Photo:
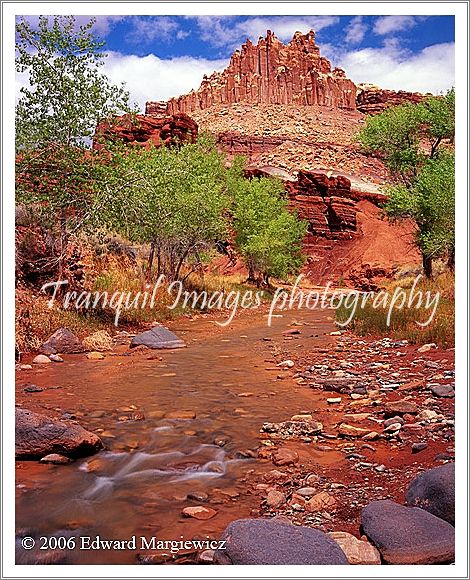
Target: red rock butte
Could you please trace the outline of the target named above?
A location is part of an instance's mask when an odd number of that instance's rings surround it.
[[[268,29],[266,38],[260,37],[256,46],[249,40],[233,53],[228,66],[222,73],[216,72],[204,77],[199,89],[165,102],[160,101],[146,102],[146,114],[152,116],[173,115],[179,113],[189,114],[195,111],[206,109],[214,105],[229,105],[240,102],[256,104],[305,105],[316,105],[337,108],[356,109],[356,86],[339,67],[332,70],[329,60],[320,55],[320,48],[315,44],[315,31],[304,34],[296,32],[288,44],[284,44]]]

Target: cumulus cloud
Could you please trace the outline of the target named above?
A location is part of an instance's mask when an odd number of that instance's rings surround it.
[[[268,29],[273,31],[280,40],[289,41],[297,30],[306,33],[311,29],[318,31],[338,23],[340,17],[332,16],[279,16],[251,17],[241,21],[236,21],[233,17],[209,16],[198,16],[196,21],[201,39],[218,48],[232,48],[244,42],[249,38],[253,41],[257,41],[260,36],[265,36]]]
[[[357,83],[369,82],[388,89],[438,93],[447,90],[455,84],[455,43],[442,43],[429,46],[414,55],[400,48],[399,44],[395,40],[379,48],[367,48],[346,52],[341,54],[329,52],[328,56],[334,59],[334,64],[344,69],[352,80]]]
[[[345,30],[346,34],[345,39],[348,44],[360,44],[364,38],[366,31],[367,33],[368,28],[367,24],[363,20],[363,16],[357,16],[352,18]]]
[[[374,24],[373,31],[379,35],[384,35],[413,28],[423,17],[392,15],[394,16],[384,16],[377,19]]]
[[[204,74],[210,74],[216,70],[223,70],[228,64],[227,59],[219,60],[211,60],[186,56],[177,57],[169,59],[162,59],[153,54],[145,56],[123,55],[117,52],[109,52],[104,66],[103,71],[114,84],[126,83],[126,88],[130,91],[131,102],[135,102],[142,112],[145,108],[145,102],[151,100],[165,100],[188,92],[199,87]]]

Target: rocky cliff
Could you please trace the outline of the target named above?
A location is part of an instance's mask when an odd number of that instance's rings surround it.
[[[420,93],[404,91],[397,91],[382,89],[376,86],[367,84],[362,86],[358,85],[358,92],[356,98],[356,106],[359,111],[366,114],[376,114],[380,113],[389,107],[401,105],[407,103],[419,103],[427,96]]]
[[[124,115],[102,123],[97,126],[93,147],[97,149],[103,146],[103,141],[119,139],[128,144],[147,147],[151,144],[157,146],[196,141],[198,133],[198,126],[196,122],[185,114],[176,115],[157,118],[145,115]]]
[[[320,54],[320,48],[316,45],[314,30],[304,35],[298,31],[288,44],[284,45],[271,31],[267,31],[266,38],[260,37],[256,45],[249,40],[233,53],[228,67],[222,73],[214,72],[210,77],[205,76],[199,89],[188,94],[169,100],[166,106],[166,114],[189,113],[222,104],[230,105],[241,102],[256,104],[313,105],[351,109],[355,109],[356,85],[345,74],[343,70],[338,68],[332,69],[330,62]],[[146,108],[146,115],[160,115],[164,106],[162,102],[148,102]]]

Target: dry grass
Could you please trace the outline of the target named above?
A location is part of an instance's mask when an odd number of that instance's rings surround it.
[[[110,334],[105,330],[99,330],[83,339],[83,344],[87,350],[94,351],[108,351],[112,350],[113,344],[113,340]]]
[[[360,335],[387,336],[399,339],[406,339],[410,342],[421,344],[434,342],[444,347],[452,347],[455,343],[455,315],[454,292],[455,283],[453,274],[446,272],[431,280],[421,279],[416,287],[415,291],[430,292],[432,297],[439,291],[440,297],[435,316],[430,324],[424,327],[419,326],[417,322],[423,323],[430,317],[430,311],[423,308],[393,308],[390,318],[390,325],[387,324],[388,308],[373,308],[369,301],[364,308],[358,308],[347,328]],[[412,276],[391,283],[386,289],[391,296],[396,289],[401,288],[405,291],[408,301],[414,280]],[[349,317],[352,310],[342,307],[336,311],[336,318],[338,322],[345,322]]]

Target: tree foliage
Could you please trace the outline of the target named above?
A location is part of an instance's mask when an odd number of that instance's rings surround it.
[[[158,274],[162,273],[171,279],[178,279],[182,273],[182,266],[193,260],[199,264],[203,252],[214,246],[215,242],[227,235],[227,212],[229,205],[226,175],[223,159],[216,151],[212,143],[203,137],[195,144],[184,144],[179,147],[142,149],[138,148],[122,149],[120,153],[114,152],[111,162],[102,167],[100,182],[104,195],[112,196],[112,203],[108,204],[103,216],[108,226],[134,242],[151,244],[151,262],[156,258]]]
[[[289,274],[298,271],[304,262],[301,252],[302,241],[306,231],[306,225],[299,220],[296,214],[289,211],[287,201],[284,197],[284,190],[281,180],[265,177],[239,180],[233,186],[234,202],[234,216],[235,242],[249,270],[249,277],[253,280],[261,281],[267,284],[271,276],[284,278]]]
[[[30,208],[38,218],[38,224],[49,229],[58,242],[54,244],[59,277],[61,276],[68,241],[71,234],[92,221],[101,210],[103,204],[96,186],[96,153],[90,150],[91,141],[97,124],[100,120],[129,109],[127,92],[123,88],[112,85],[100,69],[106,56],[100,51],[104,43],[97,40],[92,31],[94,20],[82,26],[77,26],[74,16],[39,17],[38,27],[32,27],[25,19],[16,24],[16,72],[26,75],[27,83],[20,90],[21,95],[16,107],[16,202]]]
[[[388,109],[379,115],[368,117],[365,126],[359,134],[358,139],[366,152],[379,154],[390,171],[393,183],[387,188],[389,199],[385,206],[386,213],[393,219],[413,218],[418,227],[416,242],[422,253],[424,270],[427,276],[432,276],[432,260],[437,257],[448,256],[449,265],[453,265],[455,242],[455,175],[453,145],[455,130],[455,94],[453,88],[444,96],[430,97],[418,104],[407,104]]]

